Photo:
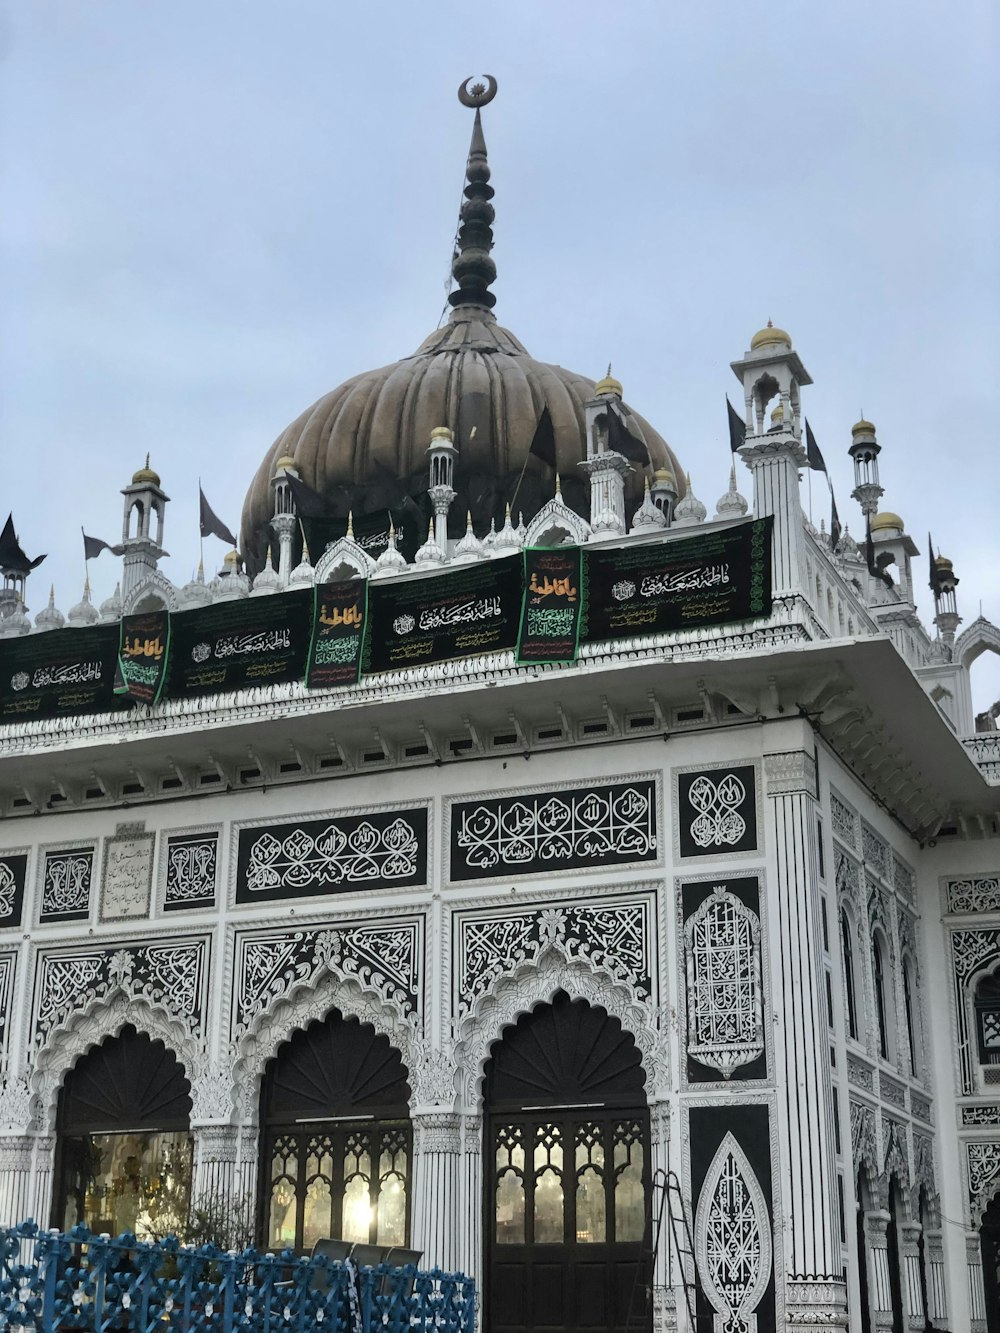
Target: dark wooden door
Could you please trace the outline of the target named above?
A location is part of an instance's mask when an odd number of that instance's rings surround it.
[[[630,1035],[603,1010],[562,996],[522,1019],[495,1048],[487,1068],[485,1229],[487,1254],[486,1333],[630,1333],[651,1327],[648,1249],[649,1205],[649,1126],[639,1054]]]
[[[1000,1199],[995,1198],[986,1209],[981,1229],[981,1246],[985,1304],[988,1333],[1000,1333]]]

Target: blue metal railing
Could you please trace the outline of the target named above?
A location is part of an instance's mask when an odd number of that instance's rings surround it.
[[[226,1252],[208,1245],[195,1249],[182,1246],[172,1237],[160,1243],[141,1242],[128,1232],[116,1238],[94,1235],[82,1225],[67,1233],[41,1230],[30,1221],[0,1231],[0,1331],[24,1328],[46,1333],[80,1330],[93,1333],[307,1333],[475,1333],[475,1283],[464,1275],[382,1265],[360,1268],[324,1257],[300,1258],[291,1253]]]

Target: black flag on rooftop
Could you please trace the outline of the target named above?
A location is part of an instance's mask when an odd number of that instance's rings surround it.
[[[626,424],[613,408],[609,405],[607,411],[607,449],[617,452],[630,461],[646,466],[651,462],[646,445],[630,432]]]
[[[200,528],[201,536],[215,535],[234,548],[238,545],[237,539],[228,528],[216,514],[208,502],[200,485],[199,484],[200,506]]]
[[[101,539],[87,535],[81,527],[84,545],[85,561],[96,558],[105,550],[111,551],[113,555],[119,556],[124,554],[125,549],[124,545],[112,545]]]
[[[284,478],[290,489],[296,508],[297,514],[301,517],[313,518],[332,517],[331,507],[324,496],[314,490],[299,478],[287,471]]]
[[[733,407],[727,396],[726,400],[727,404],[729,433],[731,451],[735,453],[744,445],[746,434],[746,424]]]
[[[529,454],[533,455],[555,470],[556,466],[556,449],[553,424],[548,407],[544,405],[529,450]]]
[[[827,468],[808,419],[805,420],[807,462],[810,469],[827,473]]]
[[[0,533],[0,568],[15,573],[26,574],[35,568],[46,558],[44,554],[31,560],[22,549],[15,532],[11,513]]]
[[[886,587],[894,587],[894,581],[884,566],[890,558],[887,553],[876,559],[871,531],[870,515],[866,515],[866,563],[869,574],[883,582]]]

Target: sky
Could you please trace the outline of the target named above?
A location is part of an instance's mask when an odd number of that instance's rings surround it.
[[[859,534],[861,513],[851,499],[850,426],[862,412],[877,424],[885,508],[901,513],[916,544],[919,611],[934,614],[925,576],[927,532],[955,564],[962,617],[1000,619],[995,456],[1000,413],[1000,14],[992,0],[838,0],[838,4],[559,0],[504,0],[504,4],[307,0],[0,0],[0,512],[11,510],[26,551],[50,554],[29,585],[29,606],[40,610],[52,580],[63,611],[80,598],[84,572],[80,531],[119,541],[124,486],[149,452],[169,497],[163,571],[182,584],[198,566],[198,477],[216,511],[236,529],[246,487],[272,440],[310,403],[351,375],[412,353],[441,317],[471,124],[455,93],[468,76],[493,73],[500,91],[483,115],[496,195],[497,315],[537,357],[597,378],[611,361],[629,402],[670,441],[711,513],[730,468],[723,395],[740,396],[729,366],[768,317],[789,332],[813,380],[803,403],[831,471],[842,519]],[[972,673],[977,708],[1000,698],[1000,659],[988,658]],[[95,601],[113,591],[117,562],[107,553],[90,565]],[[821,477],[812,482],[814,521],[828,514]],[[204,544],[209,576],[225,552],[214,537]]]

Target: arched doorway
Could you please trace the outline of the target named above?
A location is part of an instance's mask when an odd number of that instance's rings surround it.
[[[644,1256],[649,1220],[649,1122],[641,1058],[632,1036],[607,1011],[561,993],[523,1017],[494,1045],[485,1072],[486,1142],[485,1234],[487,1258],[486,1326],[492,1333],[610,1333],[651,1327]]]
[[[984,1295],[988,1333],[1000,1333],[1000,1196],[995,1196],[990,1202],[984,1214],[980,1230]]]
[[[889,1219],[886,1231],[886,1245],[892,1321],[892,1333],[904,1333],[904,1319],[899,1241],[899,1227],[902,1220],[900,1188],[894,1175],[890,1180],[888,1200]]]
[[[329,1237],[388,1246],[409,1244],[412,1146],[408,1076],[399,1051],[372,1026],[334,1012],[293,1035],[266,1066],[261,1095],[261,1152],[259,1228],[261,1242],[269,1249],[310,1250],[317,1240]]]
[[[856,1185],[857,1189],[856,1228],[857,1265],[860,1311],[860,1333],[871,1333],[871,1313],[868,1270],[869,1265],[868,1244],[866,1225],[866,1213],[870,1211],[872,1206],[871,1195],[863,1170],[858,1173]]]
[[[116,1235],[127,1230],[146,1237],[174,1231],[186,1222],[191,1190],[192,1146],[189,1125],[191,1107],[190,1086],[182,1066],[164,1044],[129,1026],[86,1053],[68,1074],[59,1094],[57,1117],[56,1189],[54,1193],[53,1224],[67,1229],[81,1222],[96,1232]]]

